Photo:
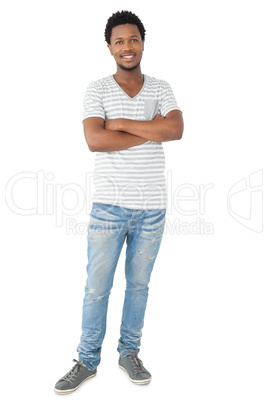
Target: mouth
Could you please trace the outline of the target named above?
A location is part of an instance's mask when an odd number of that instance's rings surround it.
[[[121,56],[124,60],[130,61],[134,59],[135,55],[136,54],[125,54]]]

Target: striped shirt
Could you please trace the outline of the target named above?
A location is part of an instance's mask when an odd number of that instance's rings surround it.
[[[93,202],[105,203],[133,209],[164,209],[167,205],[167,196],[165,174],[165,157],[163,147],[161,142],[148,141],[142,144],[124,150],[108,152],[95,152],[94,177],[93,181],[95,189],[93,196]],[[121,88],[112,75],[87,85],[84,102],[83,120],[90,117],[99,117],[105,119],[125,118],[135,120],[151,120],[158,114],[164,115],[173,110],[180,110],[177,104],[170,85],[165,81],[144,75],[144,85],[138,94],[132,98]]]

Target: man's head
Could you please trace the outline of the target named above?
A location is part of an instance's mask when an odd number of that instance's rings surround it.
[[[145,30],[143,25],[139,18],[133,13],[126,11],[114,13],[108,20],[105,31],[105,37],[111,54],[114,58],[119,68],[130,71],[139,67],[144,48]]]
[[[105,30],[105,39],[107,43],[107,44],[111,45],[111,39],[112,29],[120,25],[127,24],[132,24],[137,26],[142,40],[143,42],[145,39],[145,33],[146,31],[141,21],[138,16],[137,16],[133,13],[129,11],[123,11],[119,12],[119,11],[115,13],[108,19]]]

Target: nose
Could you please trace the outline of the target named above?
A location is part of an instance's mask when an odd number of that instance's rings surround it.
[[[133,50],[133,44],[132,40],[128,40],[130,41],[125,41],[124,46],[124,52],[130,51],[129,52]]]

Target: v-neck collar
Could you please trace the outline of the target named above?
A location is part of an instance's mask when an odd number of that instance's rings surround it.
[[[111,75],[112,80],[113,80],[116,85],[123,93],[127,98],[131,100],[135,100],[143,91],[145,87],[147,79],[146,75],[144,73],[143,77],[144,75],[144,80],[143,85],[141,89],[134,97],[130,97],[122,88],[115,79],[113,75]]]

